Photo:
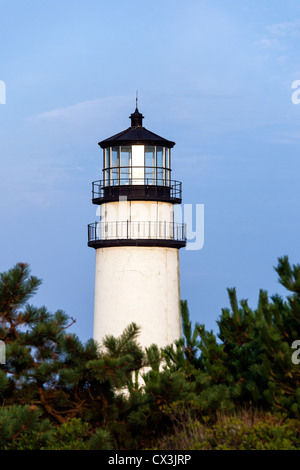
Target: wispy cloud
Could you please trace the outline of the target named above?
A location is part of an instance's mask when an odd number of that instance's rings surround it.
[[[111,97],[100,98],[88,100],[67,106],[43,112],[33,117],[38,119],[45,120],[55,120],[59,119],[64,120],[73,120],[79,118],[83,118],[89,116],[94,116],[95,113],[100,114],[105,117],[107,117],[107,115],[115,112],[116,108],[121,108],[126,105],[128,106],[129,101],[132,101],[132,97],[126,96],[109,96]],[[105,113],[102,111],[105,110]]]
[[[263,55],[259,57],[262,62],[267,62],[271,59],[276,61],[277,65],[285,66],[289,64],[294,67],[295,61],[297,59],[295,56],[295,52],[300,35],[300,19],[296,19],[293,21],[288,21],[267,25],[264,31],[255,43],[255,45]]]
[[[265,33],[255,44],[262,49],[271,52],[272,50],[277,51],[286,51],[291,49],[291,41],[296,38],[300,37],[300,19],[296,19],[293,21],[289,21],[278,23],[276,23],[266,26]],[[287,55],[282,55],[277,59],[279,63],[283,63],[287,59]],[[282,61],[282,56],[284,58]]]
[[[267,31],[271,34],[275,36],[285,36],[289,35],[296,36],[300,36],[300,19],[296,19],[296,20],[289,22],[283,22],[270,25],[267,27]]]
[[[25,207],[25,206],[46,207],[56,204],[68,195],[72,187],[72,182],[77,181],[81,176],[82,170],[78,165],[67,162],[59,164],[43,159],[39,161],[36,159],[26,164],[19,163],[17,172],[15,167],[8,164],[2,168],[2,181],[0,193],[1,197],[0,207],[16,206]],[[10,184],[13,180],[14,185]]]
[[[262,48],[264,49],[268,49],[285,50],[288,48],[280,42],[277,38],[271,38],[265,37],[259,40],[258,40],[256,44]]]

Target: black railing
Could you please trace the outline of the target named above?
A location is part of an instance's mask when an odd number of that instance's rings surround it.
[[[178,181],[172,180],[166,181],[166,179],[140,178],[119,178],[117,179],[111,179],[109,186],[107,181],[103,180],[94,181],[92,184],[92,199],[98,201],[109,197],[113,194],[117,195],[122,193],[119,190],[123,189],[123,193],[129,197],[140,196],[140,198],[147,199],[156,194],[159,199],[164,199],[165,198],[171,201],[181,201],[182,195],[182,183]]]
[[[172,240],[180,242],[186,242],[186,224],[174,223],[163,221],[156,222],[144,221],[116,221],[112,222],[96,222],[88,225],[88,243],[93,242],[109,240],[128,240],[132,239],[137,240],[141,240],[145,239],[152,240]]]

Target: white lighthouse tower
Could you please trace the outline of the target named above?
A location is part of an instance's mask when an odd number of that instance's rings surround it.
[[[165,139],[143,127],[143,117],[136,106],[135,112],[130,116],[131,127],[98,143],[103,150],[103,179],[92,183],[92,202],[100,207],[100,220],[88,226],[88,246],[93,247],[96,254],[95,273],[94,326],[94,339],[100,344],[106,335],[119,336],[130,323],[134,322],[141,327],[139,342],[145,348],[154,343],[159,347],[164,347],[181,337],[180,292],[179,249],[186,244],[185,225],[174,221],[174,205],[181,203],[182,190],[180,182],[171,179],[171,150],[176,143]]]

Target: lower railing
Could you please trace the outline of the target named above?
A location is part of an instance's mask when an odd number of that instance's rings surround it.
[[[88,225],[88,242],[95,242],[105,240],[110,240],[135,239],[172,240],[182,242],[186,242],[186,225],[184,224],[162,221],[155,222],[151,221],[116,221],[112,222],[96,222]]]

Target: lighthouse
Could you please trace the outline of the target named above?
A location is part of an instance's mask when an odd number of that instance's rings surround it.
[[[94,309],[94,340],[100,344],[106,335],[119,336],[130,323],[135,322],[140,328],[139,343],[144,347],[148,347],[153,343],[162,348],[181,337],[179,250],[186,245],[186,236],[185,225],[181,222],[176,222],[174,216],[174,207],[182,202],[182,183],[171,178],[171,151],[175,143],[147,130],[143,125],[144,116],[139,112],[137,102],[136,109],[130,116],[130,127],[98,143],[102,150],[103,158],[102,180],[92,182],[92,203],[99,206],[100,220],[88,225],[88,246],[95,249],[95,286]]]

